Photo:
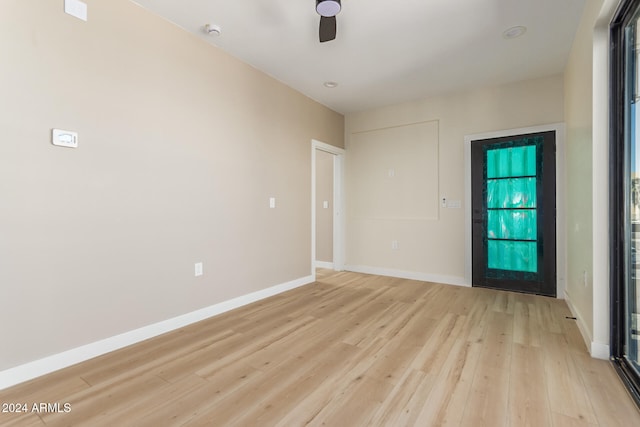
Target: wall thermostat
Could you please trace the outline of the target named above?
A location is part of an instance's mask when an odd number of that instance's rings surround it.
[[[52,141],[53,145],[72,148],[78,148],[78,133],[76,132],[58,129],[52,129]]]

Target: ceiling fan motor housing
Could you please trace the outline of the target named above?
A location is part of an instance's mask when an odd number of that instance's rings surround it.
[[[340,12],[341,8],[341,0],[316,0],[316,10],[319,15],[326,17],[332,17],[336,15]]]

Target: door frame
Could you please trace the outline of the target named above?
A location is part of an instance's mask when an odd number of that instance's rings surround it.
[[[556,137],[556,265],[557,271],[556,294],[558,299],[564,299],[566,286],[566,224],[565,201],[565,126],[563,122],[551,124],[466,135],[464,141],[464,168],[465,190],[465,282],[466,286],[472,286],[472,217],[471,194],[471,142],[477,140],[498,138],[551,131],[555,131]]]
[[[311,142],[311,206],[311,272],[314,282],[316,279],[316,217],[316,154],[318,150],[328,153],[333,155],[333,267],[335,271],[340,271],[344,270],[344,188],[344,160],[345,150],[341,148],[313,139]]]

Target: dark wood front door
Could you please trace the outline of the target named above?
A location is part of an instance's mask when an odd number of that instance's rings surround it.
[[[556,206],[555,131],[471,141],[472,163],[472,285],[477,286],[552,296],[556,296]]]

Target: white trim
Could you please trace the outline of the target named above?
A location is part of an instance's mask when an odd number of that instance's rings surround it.
[[[234,309],[298,287],[313,283],[313,277],[307,276],[245,295],[179,316],[108,338],[15,367],[0,372],[0,390],[96,357],[140,342]]]
[[[312,139],[311,156],[311,275],[315,282],[316,278],[316,274],[315,267],[317,238],[316,235],[317,220],[316,205],[316,199],[317,195],[316,188],[316,150],[314,143]]]
[[[414,280],[429,282],[452,285],[467,287],[470,287],[466,282],[464,277],[441,275],[437,275],[419,272],[407,271],[375,267],[354,265],[345,265],[345,270],[353,272],[383,276],[400,278]]]
[[[315,264],[315,268],[321,268],[334,270],[334,264],[333,262],[317,261],[316,259]]]
[[[334,154],[334,198],[333,202],[334,210],[333,214],[334,218],[333,237],[333,263],[335,271],[342,271],[344,268],[344,256],[345,240],[344,233],[345,227],[343,214],[345,205],[344,194],[344,149],[341,154]]]
[[[472,282],[472,252],[471,219],[471,141],[478,140],[551,131],[556,131],[556,249],[557,277],[556,294],[559,299],[565,294],[566,268],[566,226],[565,193],[565,127],[563,123],[552,124],[513,129],[470,135],[466,135],[464,143],[465,187],[465,283],[470,286]]]
[[[594,343],[610,343],[610,261],[609,174],[610,170],[609,157],[609,140],[610,86],[609,71],[610,33],[609,24],[619,3],[619,0],[605,0],[598,17],[593,32],[592,86],[593,94],[592,107],[592,195],[592,287],[593,297],[592,310]],[[606,353],[602,350],[606,344],[601,344],[592,349],[592,353]]]
[[[320,150],[334,155],[334,159],[333,200],[333,269],[340,271],[344,269],[344,215],[342,214],[344,210],[344,193],[343,189],[344,181],[344,158],[345,150],[317,140],[312,139],[311,144],[311,243],[311,263],[312,269],[311,274],[315,281],[316,236],[316,150]]]

